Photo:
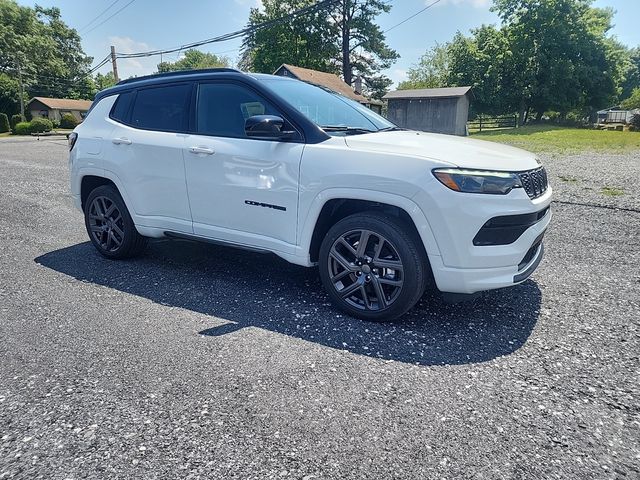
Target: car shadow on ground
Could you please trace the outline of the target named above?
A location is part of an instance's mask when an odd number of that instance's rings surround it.
[[[331,306],[319,280],[316,269],[299,267],[271,255],[247,252],[213,245],[177,240],[152,241],[146,254],[136,260],[114,261],[102,258],[88,242],[53,251],[34,259],[37,263],[85,282],[90,282],[149,299],[160,304],[192,310],[228,321],[221,325],[219,320],[212,318],[212,327],[195,333],[207,336],[225,335],[246,327],[257,327],[361,355],[423,365],[460,364],[481,362],[512,353],[525,343],[535,325],[540,312],[541,292],[536,283],[531,280],[511,288],[487,292],[473,302],[446,304],[438,292],[428,292],[414,309],[405,316],[399,324],[379,324],[360,321],[341,314]]]

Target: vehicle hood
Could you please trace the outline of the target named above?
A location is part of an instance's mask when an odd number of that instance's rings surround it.
[[[501,144],[464,137],[415,131],[390,131],[344,137],[349,148],[393,154],[408,155],[436,160],[463,168],[484,169],[503,171],[516,171],[529,170],[537,167],[538,163],[534,154],[524,150]]]

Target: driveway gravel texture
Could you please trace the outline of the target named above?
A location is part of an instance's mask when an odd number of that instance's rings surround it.
[[[640,182],[640,151],[614,156],[599,153],[544,158],[555,190],[554,219],[546,237],[546,257],[535,275],[520,286],[486,293],[473,302],[451,305],[432,292],[398,325],[365,323],[337,313],[330,305],[314,270],[291,265],[275,257],[185,241],[154,241],[142,259],[118,262],[102,259],[88,242],[81,214],[68,202],[67,145],[63,138],[31,139],[8,138],[0,141],[0,479],[169,478],[280,479],[640,479]],[[623,188],[622,195],[604,195],[603,187]]]

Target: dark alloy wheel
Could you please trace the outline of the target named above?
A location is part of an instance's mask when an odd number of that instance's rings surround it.
[[[353,316],[364,319],[377,321],[392,320],[402,315],[416,303],[424,291],[426,283],[426,271],[427,263],[423,248],[419,241],[410,234],[408,227],[396,218],[388,218],[380,214],[364,213],[346,217],[331,228],[321,246],[320,259],[320,274],[324,285],[336,306]]]
[[[114,201],[104,196],[96,196],[89,206],[89,228],[93,241],[99,244],[101,249],[107,252],[114,253],[121,247],[125,237],[124,230],[124,221],[122,215]]]
[[[138,233],[123,200],[115,188],[109,185],[104,185],[97,188],[90,193],[85,203],[85,225],[91,241],[100,253],[109,258],[118,259],[131,257],[137,255],[145,247],[146,239]]]

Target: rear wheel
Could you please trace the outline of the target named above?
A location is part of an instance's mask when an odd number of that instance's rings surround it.
[[[93,244],[100,253],[107,258],[120,259],[136,256],[146,247],[146,238],[140,235],[137,231],[125,204],[120,195],[114,187],[106,185],[95,188],[89,195],[84,207],[86,229]]]
[[[324,286],[334,304],[351,316],[372,321],[389,321],[397,319],[413,307],[423,294],[427,283],[427,259],[420,241],[400,219],[375,213],[358,213],[342,219],[331,228],[322,242],[319,259],[320,275]]]

